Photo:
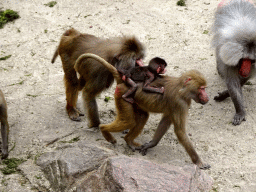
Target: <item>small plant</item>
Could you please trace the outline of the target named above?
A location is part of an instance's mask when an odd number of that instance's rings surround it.
[[[24,82],[24,80],[20,81],[20,82],[9,85],[10,86],[19,85],[17,84],[22,85]]]
[[[185,1],[186,0],[179,0],[177,3],[178,6],[186,6]]]
[[[0,60],[6,60],[12,56],[10,55],[2,57],[1,56]]]
[[[4,11],[0,11],[0,29],[3,28],[3,27],[6,23],[14,20],[20,17],[17,12],[16,12],[12,10],[8,9]]]
[[[210,32],[208,30],[204,30],[203,34],[208,34]]]
[[[37,176],[36,174],[35,178],[38,179],[42,179],[42,177],[41,176]]]
[[[28,96],[33,97],[37,97],[38,95],[26,94]]]
[[[247,85],[254,85],[249,81],[248,81],[244,84]]]
[[[69,143],[73,143],[79,141],[81,139],[78,137],[76,137],[74,138],[69,141]]]
[[[43,5],[47,6],[52,7],[56,5],[58,3],[56,1],[52,1],[48,3]]]
[[[11,158],[10,159],[6,159],[1,162],[7,166],[1,169],[1,170],[3,174],[7,175],[17,172],[17,167],[26,160],[23,159]]]
[[[105,96],[105,97],[104,101],[107,102],[111,99],[110,98],[109,96]]]
[[[86,18],[93,15],[90,14],[83,17]]]

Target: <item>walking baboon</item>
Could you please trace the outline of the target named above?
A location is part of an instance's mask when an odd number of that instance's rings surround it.
[[[151,93],[150,94],[142,90],[143,83],[140,83],[134,97],[135,101],[138,106],[129,103],[122,99],[122,95],[128,90],[127,86],[123,83],[121,78],[116,69],[103,59],[93,54],[82,54],[79,58],[76,64],[77,65],[84,59],[88,57],[94,58],[105,66],[113,75],[117,82],[117,86],[115,92],[115,99],[117,114],[115,121],[109,124],[101,124],[100,129],[106,140],[112,143],[116,143],[115,139],[110,132],[117,132],[129,129],[128,133],[124,138],[129,147],[133,150],[140,150],[143,155],[145,155],[148,149],[156,146],[171,125],[174,124],[174,130],[178,139],[185,149],[194,163],[202,169],[207,169],[211,166],[203,163],[194,148],[186,133],[185,125],[189,107],[191,103],[191,99],[198,103],[205,104],[208,102],[209,98],[205,90],[206,86],[206,81],[203,75],[198,70],[192,70],[185,73],[180,77],[176,77],[164,76],[156,78],[149,86],[164,87],[165,90],[163,94]],[[149,116],[148,112],[160,113],[164,114],[158,126],[152,141],[143,145],[141,145],[133,141],[141,132]]]
[[[160,74],[164,74],[166,72],[166,68],[167,64],[164,60],[158,57],[154,57],[156,58],[151,59],[148,66],[138,66],[131,68],[127,70],[121,69],[117,69],[120,74],[121,72],[122,79],[126,84],[129,88],[129,90],[122,96],[124,100],[128,101],[126,102],[134,103],[133,95],[138,87],[137,83],[140,82],[144,83],[143,86],[142,90],[154,93],[158,93],[163,94],[164,90],[164,88],[152,87],[149,85],[156,77],[160,77]]]
[[[3,94],[1,90],[0,91],[0,115],[1,127],[2,145],[2,159],[6,159],[8,156],[8,142],[9,126],[8,122],[7,107],[6,101]]]
[[[83,95],[84,103],[89,119],[89,127],[97,127],[100,123],[98,112],[98,108],[95,97],[107,88],[109,88],[113,82],[113,76],[108,70],[97,61],[93,59],[87,59],[86,62],[82,62],[77,65],[77,71],[80,75],[79,80],[74,67],[75,62],[80,55],[84,53],[93,53],[103,58],[114,66],[119,68],[128,69],[135,66],[137,64],[143,66],[142,59],[144,56],[144,46],[134,37],[126,37],[126,36],[107,39],[101,39],[92,35],[87,34],[83,34],[74,29],[68,29],[62,36],[58,47],[52,59],[53,64],[58,55],[60,55],[65,75],[64,76],[66,91],[66,98],[67,102],[66,109],[71,120],[80,121],[81,112],[77,111],[76,105],[79,91],[83,89]]]
[[[255,75],[256,43],[256,7],[254,6],[252,1],[246,0],[229,0],[231,1],[224,0],[219,5],[215,15],[215,21],[213,27],[213,45],[216,51],[216,55],[217,69],[219,73],[224,79],[227,86],[227,90],[218,93],[218,95],[214,97],[214,100],[221,101],[230,96],[235,106],[236,113],[232,121],[233,125],[239,125],[241,122],[246,120],[245,117],[246,113],[244,107],[242,90],[242,86],[252,77]]]

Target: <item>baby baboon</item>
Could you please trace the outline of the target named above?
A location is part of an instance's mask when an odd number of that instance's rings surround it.
[[[233,125],[239,125],[245,118],[246,113],[244,107],[242,91],[242,87],[249,79],[255,75],[255,61],[256,57],[255,53],[256,49],[256,7],[254,6],[252,1],[246,0],[223,0],[219,5],[215,15],[215,21],[213,27],[213,31],[214,35],[213,40],[213,46],[215,47],[216,53],[217,69],[219,73],[224,79],[227,86],[227,90],[218,93],[218,95],[214,97],[214,100],[221,101],[230,96],[235,106],[236,113],[233,119]]]
[[[2,159],[6,159],[8,156],[8,141],[9,127],[8,120],[7,109],[7,105],[3,94],[1,90],[0,91],[0,115],[1,127],[2,145]]]
[[[107,39],[103,39],[87,34],[83,34],[74,29],[68,29],[62,36],[58,47],[52,59],[52,64],[58,55],[60,55],[62,61],[62,65],[65,73],[64,77],[66,89],[66,98],[67,102],[66,109],[71,120],[79,121],[82,114],[76,109],[76,105],[79,91],[83,89],[83,97],[85,106],[89,119],[89,127],[97,127],[100,123],[98,112],[98,108],[95,97],[107,88],[109,88],[113,82],[113,76],[108,70],[97,61],[93,59],[88,59],[85,61],[81,62],[75,67],[80,76],[78,80],[74,65],[77,59],[81,54],[88,53],[93,53],[103,58],[114,66],[119,68],[128,69],[131,67],[135,67],[136,64],[143,65],[142,60],[144,56],[144,46],[134,37],[126,37],[126,36]]]
[[[186,133],[185,125],[189,107],[192,99],[197,103],[206,104],[209,100],[208,96],[205,90],[206,86],[206,81],[203,75],[198,70],[192,70],[185,73],[180,77],[174,77],[166,76],[158,77],[149,85],[155,87],[164,87],[165,90],[163,94],[150,94],[142,90],[143,84],[139,83],[138,89],[136,91],[134,99],[138,106],[129,103],[122,99],[122,95],[128,90],[127,86],[123,83],[116,68],[115,68],[104,60],[93,54],[84,54],[78,59],[83,59],[87,57],[93,58],[103,64],[107,69],[113,73],[113,75],[117,82],[117,86],[115,92],[115,99],[117,114],[115,121],[109,124],[101,124],[100,129],[106,140],[112,143],[116,143],[115,139],[110,132],[117,132],[129,129],[128,133],[124,138],[129,147],[133,150],[140,150],[143,155],[145,155],[148,149],[156,146],[171,125],[173,123],[176,136],[177,134],[178,139],[185,149],[194,163],[202,169],[207,169],[211,166],[203,163],[194,148]],[[133,141],[141,132],[148,119],[148,112],[160,113],[164,114],[158,126],[154,136],[150,142],[143,145],[141,145]]]
[[[144,83],[142,90],[154,93],[159,93],[163,94],[164,90],[163,86],[160,88],[152,87],[149,85],[156,77],[160,77],[159,73],[160,74],[164,74],[166,72],[166,68],[167,64],[164,60],[158,57],[154,57],[156,58],[151,59],[148,66],[137,66],[133,68],[131,68],[127,70],[121,69],[116,69],[121,73],[123,81],[129,86],[129,90],[122,96],[124,100],[128,101],[126,102],[134,103],[134,98],[133,100],[132,96],[135,92],[138,86],[137,83],[140,82]]]

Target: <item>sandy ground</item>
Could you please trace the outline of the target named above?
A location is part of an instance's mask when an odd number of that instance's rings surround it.
[[[101,145],[128,155],[161,163],[179,165],[191,164],[191,160],[177,140],[172,126],[157,147],[149,150],[147,156],[142,156],[137,152],[133,153],[126,145],[121,133],[115,133],[118,143],[115,147],[103,139],[101,133],[88,130],[86,116],[79,122],[70,121],[65,110],[65,91],[63,81],[63,71],[59,57],[53,65],[50,61],[61,36],[66,29],[73,27],[82,32],[102,37],[109,37],[134,34],[145,44],[147,50],[146,63],[154,56],[162,57],[168,62],[167,75],[178,76],[189,69],[198,69],[206,76],[208,83],[207,91],[211,98],[208,104],[203,106],[193,102],[189,114],[187,129],[191,139],[202,159],[211,165],[211,169],[206,171],[214,180],[213,191],[256,191],[256,154],[255,95],[255,80],[251,80],[252,85],[246,85],[243,89],[248,119],[239,126],[232,126],[231,121],[235,111],[230,98],[221,103],[217,103],[212,99],[217,92],[225,89],[225,84],[217,73],[214,52],[210,45],[211,37],[210,31],[213,20],[213,15],[220,0],[187,0],[187,7],[176,6],[176,0],[139,0],[117,0],[113,1],[95,0],[78,0],[74,1],[64,0],[57,0],[57,4],[52,8],[45,6],[49,1],[21,0],[0,0],[0,6],[4,9],[11,9],[19,12],[21,18],[12,23],[7,24],[0,32],[0,56],[13,55],[8,60],[0,61],[0,87],[5,94],[9,109],[10,138],[9,147],[15,146],[9,157],[26,158],[35,158],[43,152],[53,149],[55,145],[44,146],[49,142],[57,138],[65,140],[78,136],[82,139],[86,139],[96,144]],[[99,96],[98,101],[101,121],[105,123],[113,121],[115,108],[113,98],[114,86]],[[142,134],[136,140],[142,143],[150,140],[162,115],[152,114]],[[104,102],[105,95],[112,98],[108,103]],[[82,109],[81,96],[77,105]]]

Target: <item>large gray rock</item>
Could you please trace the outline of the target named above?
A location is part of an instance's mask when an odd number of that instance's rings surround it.
[[[68,191],[72,186],[75,182],[77,180],[82,176],[87,174],[100,167],[104,160],[111,156],[115,155],[113,151],[112,151],[95,146],[82,141],[74,145],[67,145],[58,150],[52,152],[48,152],[41,155],[37,161],[37,165],[39,165],[42,169],[45,174],[47,179],[49,180],[54,191]]]
[[[84,141],[82,141],[76,144],[68,145],[56,149],[56,151],[44,153],[37,161],[37,165],[39,165],[50,183],[51,190],[63,192],[70,191],[85,192],[83,191],[102,192],[112,192],[125,191],[129,192],[160,191],[170,191],[189,192],[200,191],[204,192],[210,190],[212,185],[212,179],[208,176],[195,165],[187,166],[183,168],[169,165],[161,165],[145,160],[123,156],[124,155],[118,156],[113,151],[94,145],[92,145]],[[41,186],[43,185],[37,182],[34,186]],[[46,185],[45,188],[50,189]]]
[[[95,171],[89,175],[77,185],[76,190],[77,192],[92,191],[116,192],[121,191],[133,192],[156,191],[168,191],[191,192],[200,191],[204,192],[209,191],[212,187],[212,179],[195,165],[187,166],[184,168],[173,166],[164,166],[153,163],[149,161],[133,158],[122,156],[118,157],[113,157],[107,160],[101,167],[98,171]]]

